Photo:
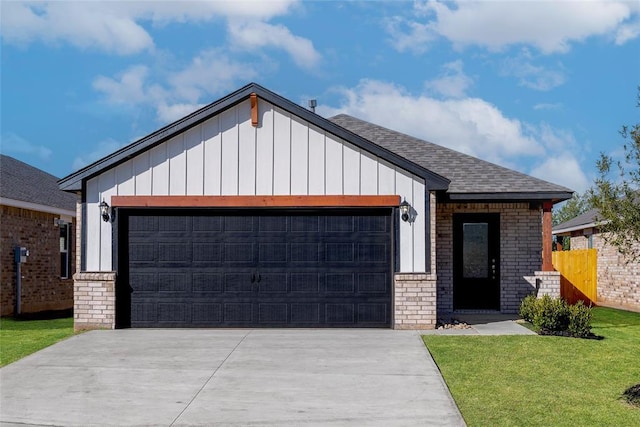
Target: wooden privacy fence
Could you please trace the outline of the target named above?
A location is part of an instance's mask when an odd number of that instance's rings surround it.
[[[561,273],[561,296],[572,305],[581,299],[587,305],[597,302],[597,249],[585,249],[583,250],[555,251],[552,255],[552,259],[554,268]]]

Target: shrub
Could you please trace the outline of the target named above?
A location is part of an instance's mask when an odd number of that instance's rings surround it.
[[[591,328],[591,324],[592,314],[591,307],[585,306],[581,300],[577,304],[571,305],[567,304],[563,299],[558,298],[554,299],[547,295],[540,298],[530,295],[523,299],[520,308],[520,314],[523,319],[533,324],[534,329],[541,334],[547,334],[579,337],[581,338],[592,337]]]
[[[526,321],[533,324],[533,320],[537,305],[537,299],[535,295],[529,295],[523,299],[520,306],[520,316]]]
[[[558,332],[567,330],[569,322],[569,315],[567,306],[564,300],[558,298],[554,299],[546,295],[538,300],[533,320],[533,325],[536,330],[544,332]]]
[[[584,306],[583,301],[578,301],[578,303],[568,306],[569,314],[569,321],[568,330],[572,336],[579,337],[587,337],[591,335],[591,326],[592,312],[591,307]]]

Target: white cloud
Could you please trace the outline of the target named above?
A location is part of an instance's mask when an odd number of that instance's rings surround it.
[[[563,104],[561,103],[539,103],[533,106],[534,111],[535,110],[559,110],[563,108]]]
[[[430,29],[429,25],[420,23],[415,21],[406,20],[397,16],[385,20],[385,29],[390,36],[390,42],[395,49],[401,52],[409,51],[419,55],[427,50],[428,44],[436,38],[436,34]]]
[[[190,64],[181,70],[162,76],[154,75],[146,65],[135,65],[113,77],[99,76],[94,79],[93,84],[94,89],[104,94],[106,103],[129,106],[145,106],[155,109],[157,119],[163,123],[172,122],[206,105],[212,98],[233,88],[238,80],[245,81],[258,75],[251,65],[234,61],[222,52],[215,50],[203,51],[195,57]],[[162,79],[164,83],[157,83]]]
[[[157,119],[163,123],[170,123],[175,121],[188,115],[205,106],[206,104],[177,103],[168,104],[162,101],[156,108]]]
[[[343,103],[337,108],[322,106],[317,109],[321,115],[333,115],[343,112],[381,125],[393,129],[484,159],[509,166],[520,156],[538,156],[544,154],[544,148],[534,137],[525,125],[518,120],[506,117],[497,107],[481,99],[473,98],[440,100],[421,95],[412,95],[399,86],[389,83],[371,80],[364,80],[356,87],[351,89],[343,88],[339,90],[343,97]]]
[[[2,133],[0,145],[2,152],[9,154],[13,153],[22,154],[28,154],[36,157],[44,161],[51,160],[52,150],[43,145],[35,144],[12,132]]]
[[[503,61],[501,73],[507,76],[513,76],[519,79],[519,85],[541,91],[548,91],[565,83],[566,79],[564,68],[561,64],[556,65],[555,69],[539,65],[534,65],[531,61],[531,56],[527,53],[513,58],[508,58]]]
[[[62,2],[40,3],[3,2],[2,35],[5,42],[21,45],[27,45],[37,40],[49,43],[65,42],[80,48],[96,48],[108,52],[126,55],[154,48],[151,36],[135,21],[135,16],[130,16],[107,2]]]
[[[445,97],[458,98],[464,97],[468,88],[473,84],[473,80],[464,73],[463,68],[463,63],[460,59],[443,65],[444,71],[441,76],[425,83],[426,88]]]
[[[186,68],[170,76],[168,81],[172,88],[172,97],[187,100],[192,103],[196,102],[204,95],[218,94],[233,89],[237,81],[247,81],[256,77],[257,73],[253,66],[233,60],[223,52],[215,49],[202,52],[196,56]]]
[[[137,104],[143,102],[148,99],[148,91],[145,85],[149,72],[148,67],[141,65],[136,65],[123,72],[118,74],[117,78],[112,78],[103,76],[99,76],[94,80],[93,85],[94,89],[105,94],[109,103],[122,104]]]
[[[250,50],[254,50],[266,47],[273,47],[280,48],[287,52],[295,63],[301,68],[312,69],[320,63],[321,56],[315,49],[312,42],[309,40],[292,34],[287,28],[281,25],[272,25],[264,22],[254,21],[237,21],[231,20],[228,26],[229,34],[234,45],[240,48]]]
[[[582,193],[589,188],[590,184],[588,179],[584,173],[577,159],[571,153],[565,152],[561,152],[547,157],[537,166],[530,171],[530,174],[535,177],[562,185],[580,193]]]
[[[324,117],[344,113],[429,141],[511,168],[581,191],[588,187],[588,181],[581,168],[579,160],[573,153],[580,153],[581,149],[570,131],[553,128],[545,123],[534,125],[507,117],[495,106],[481,99],[471,98],[440,100],[421,95],[413,95],[398,85],[372,80],[364,80],[354,88],[343,88],[337,89],[342,96],[342,103],[337,107],[319,106],[317,111]],[[533,170],[527,170],[532,162],[537,165]]]
[[[72,166],[73,170],[78,170],[116,151],[125,145],[113,139],[109,138],[98,143],[91,152],[75,157]]]
[[[398,24],[386,27],[398,49],[416,44],[418,49],[437,36],[445,37],[458,47],[473,45],[481,46],[493,51],[499,51],[511,45],[532,45],[545,54],[569,51],[572,43],[581,42],[592,36],[608,36],[616,39],[620,43],[638,36],[638,31],[626,29],[627,21],[638,11],[633,2],[613,1],[487,1],[480,2],[464,1],[446,2],[422,1],[415,4],[414,17],[404,21],[408,30],[400,31]]]
[[[620,26],[617,32],[615,41],[617,45],[621,45],[625,43],[630,40],[637,38],[640,34],[640,18],[633,22]]]
[[[258,22],[288,13],[296,0],[246,1],[203,1],[91,1],[73,2],[67,1],[45,2],[29,2],[7,1],[2,3],[2,25],[0,29],[4,42],[19,45],[26,45],[38,41],[49,43],[66,43],[84,49],[92,48],[115,54],[126,55],[137,53],[155,48],[153,38],[144,26],[150,24],[159,26],[171,23],[206,22],[222,19],[236,19],[241,18]],[[311,42],[288,33],[288,44],[302,45]],[[284,47],[290,53],[295,47]],[[288,32],[283,26],[280,33]]]

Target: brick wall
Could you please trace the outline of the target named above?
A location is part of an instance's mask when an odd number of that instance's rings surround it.
[[[41,311],[69,309],[73,307],[73,279],[60,279],[60,231],[53,221],[61,216],[52,214],[8,206],[0,206],[0,245],[1,249],[0,260],[1,264],[0,279],[0,316],[13,315],[15,304],[16,266],[14,259],[14,246],[26,247],[30,254],[26,263],[21,264],[21,313],[33,313]],[[72,263],[71,272],[75,269],[74,247],[70,245]]]
[[[542,261],[542,229],[540,209],[530,209],[529,203],[439,203],[437,207],[437,226],[436,230],[437,268],[438,275],[437,284],[438,312],[444,314],[453,312],[453,213],[500,213],[500,280],[501,284],[500,299],[501,312],[517,314],[521,300],[535,290],[525,277],[533,275],[535,271],[540,270]]]
[[[115,329],[115,272],[79,272],[74,275],[74,330],[97,329]]]
[[[436,324],[437,317],[436,302],[436,280],[435,275],[429,274],[401,273],[395,275],[394,282],[394,329],[434,329]]]
[[[597,249],[597,302],[607,303],[635,308],[640,308],[640,261],[634,262],[628,262],[614,247],[606,244],[600,233],[595,233],[592,238],[593,248]],[[581,235],[571,237],[571,249],[588,249],[588,238]]]

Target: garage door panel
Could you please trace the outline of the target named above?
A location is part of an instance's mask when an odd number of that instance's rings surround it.
[[[254,250],[255,243],[224,243],[223,248],[223,252],[224,254],[223,259],[224,263],[231,263],[229,264],[238,263],[245,263],[253,264],[255,259]]]
[[[320,286],[320,273],[290,273],[291,291],[292,294],[300,293],[311,294],[318,294]]]
[[[359,323],[368,324],[386,324],[389,320],[387,317],[388,309],[388,305],[383,303],[379,303],[377,304],[358,304],[358,319]]]
[[[192,276],[192,291],[195,293],[221,293],[223,289],[222,286],[222,273],[200,272],[194,272]]]
[[[290,243],[290,249],[291,253],[290,262],[296,264],[296,263],[309,264],[316,264],[322,259],[323,253],[321,250],[322,246],[320,243],[311,242],[313,243]]]
[[[362,243],[358,245],[358,261],[362,263],[378,263],[385,264],[389,262],[390,250],[390,245],[383,243]]]
[[[252,280],[254,273],[244,272],[237,273],[224,273],[224,292],[228,294],[241,293],[246,294],[250,294],[254,293],[254,284]]]
[[[355,260],[354,245],[353,243],[329,243],[325,245],[325,256],[327,264],[344,263],[351,263]]]
[[[256,286],[258,293],[263,294],[285,294],[288,292],[287,279],[287,273],[284,272],[280,273],[258,273],[256,280]]]
[[[390,280],[388,273],[360,273],[358,276],[358,293],[363,294],[386,294],[390,292],[389,286]]]
[[[223,248],[221,243],[203,242],[195,242],[192,244],[193,256],[193,263],[220,263],[222,259]]]
[[[265,325],[286,325],[288,321],[288,303],[258,303],[258,315],[259,323]]]
[[[192,312],[192,322],[196,325],[202,324],[206,325],[219,324],[223,321],[223,305],[220,303],[207,303],[195,302],[191,304]]]
[[[184,324],[189,321],[188,315],[189,309],[187,303],[171,302],[166,302],[162,303],[158,303],[157,308],[157,321],[161,323],[171,323]]]
[[[258,263],[287,263],[288,259],[287,254],[287,249],[288,245],[285,243],[258,243],[259,252]]]
[[[390,211],[371,213],[365,210],[348,215],[331,213],[255,211],[233,215],[223,212],[189,211],[185,213],[152,211],[128,216],[129,228],[127,249],[128,283],[131,288],[131,327],[238,327],[271,326],[326,327],[389,327],[391,318],[392,248]]]
[[[353,273],[331,273],[329,274],[325,274],[325,289],[327,294],[333,294],[337,293],[348,294],[352,294],[355,289],[355,281]]]
[[[250,302],[239,302],[235,303],[224,303],[224,318],[223,322],[230,324],[250,324],[254,323],[253,310],[253,304]]]
[[[355,309],[354,304],[346,303],[330,303],[325,305],[326,323],[336,325],[336,324],[349,325],[353,325],[355,322]]]

